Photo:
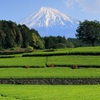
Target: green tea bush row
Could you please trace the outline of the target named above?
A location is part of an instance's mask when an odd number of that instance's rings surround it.
[[[3,96],[8,96],[6,97],[0,97],[0,100],[100,100],[100,85],[76,85],[78,86],[74,85],[69,85],[71,86],[67,85],[0,85],[0,94],[3,94]]]
[[[59,52],[51,53],[48,52],[48,53],[34,54],[23,54],[22,57],[31,57],[38,56],[42,57],[45,56],[43,57],[48,56],[54,56],[67,55],[98,55],[96,56],[100,55],[100,52],[61,52],[63,53]]]
[[[71,52],[69,53],[67,54],[69,55],[100,55],[100,52]]]
[[[14,58],[16,56],[12,55],[0,55],[0,58]]]
[[[29,52],[29,53],[33,51],[34,50],[32,50],[29,48],[20,48],[22,49],[14,50],[6,50],[0,51],[0,55],[4,55],[15,54],[20,54]]]
[[[55,56],[64,55],[68,55],[68,53],[44,53],[42,54],[23,54],[22,57],[31,57],[38,56],[42,57],[49,56]]]
[[[56,50],[52,49],[46,49],[48,50],[44,50],[44,52],[54,52]]]
[[[47,64],[47,67],[68,67],[73,69],[84,68],[100,68],[100,65],[75,65],[71,64],[73,65],[69,64],[71,65],[67,64],[61,64],[63,65],[57,64]]]
[[[0,66],[0,68],[45,68],[45,66],[31,66],[27,65],[29,66],[25,65],[26,66],[22,65],[24,66]]]
[[[51,68],[58,67],[68,67],[73,69],[84,68],[100,68],[100,66],[98,65],[70,65],[66,64],[62,65],[56,64],[48,64],[45,66],[28,66],[30,65],[26,66],[28,65],[23,66],[25,65],[21,66],[0,66],[0,68],[43,68],[47,67]]]

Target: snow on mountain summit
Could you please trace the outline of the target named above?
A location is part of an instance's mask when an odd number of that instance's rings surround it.
[[[30,28],[32,29],[33,28],[41,32],[41,31],[40,27],[41,29],[42,27],[42,31],[46,34],[49,34],[49,31],[53,33],[53,32],[49,30],[52,28],[56,28],[52,30],[58,29],[63,27],[67,27],[66,28],[70,27],[70,28],[76,25],[77,23],[77,21],[76,21],[72,18],[68,16],[67,16],[56,9],[54,8],[45,7],[41,7],[40,10],[39,10],[33,14],[23,20],[20,24],[24,24]],[[45,27],[45,30],[43,30],[44,29]],[[45,32],[46,30],[46,33]]]
[[[26,18],[26,19],[21,22],[21,24],[26,24],[26,25],[30,27],[28,28],[32,28],[38,26],[38,27],[45,26],[45,27],[57,25],[64,25],[62,26],[66,25],[66,21],[71,22],[69,23],[73,24],[73,22],[71,18],[67,16],[62,13],[61,13],[57,10],[53,8],[45,7],[41,7],[39,11]]]
[[[65,22],[63,22],[67,20],[71,22],[70,18],[59,12],[58,10],[51,8],[42,7],[40,10],[40,14],[44,14],[45,16],[45,22],[46,26],[49,26],[49,23],[52,25],[56,23],[57,22],[59,22],[59,24],[64,25],[65,25]],[[52,23],[50,22],[52,19]]]

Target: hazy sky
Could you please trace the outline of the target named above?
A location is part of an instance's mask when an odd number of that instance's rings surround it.
[[[23,19],[29,15],[33,13],[42,7],[50,7],[55,8],[64,13],[67,15],[80,20],[82,21],[86,19],[91,20],[96,20],[100,21],[100,0],[0,0],[0,20],[11,20],[15,22],[18,22]]]

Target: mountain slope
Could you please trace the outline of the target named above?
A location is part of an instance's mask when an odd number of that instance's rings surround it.
[[[78,21],[74,19],[70,18],[72,17],[67,16],[55,9],[54,8],[42,7],[40,10],[30,16],[23,20],[20,24],[24,24],[28,26],[29,28],[33,28],[39,31],[40,35],[43,36],[56,35],[54,36],[59,35],[69,37],[74,37],[74,34],[76,34],[72,32],[75,32],[75,28],[77,27]]]

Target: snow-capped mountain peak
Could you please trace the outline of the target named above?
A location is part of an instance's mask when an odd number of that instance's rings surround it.
[[[38,28],[42,28],[42,31],[44,27],[45,29],[46,27],[46,33],[46,34],[50,34],[48,33],[47,32],[47,28],[49,31],[49,27],[51,29],[52,28],[56,28],[54,30],[62,28],[73,28],[71,27],[76,26],[77,22],[77,21],[70,17],[62,13],[56,9],[54,8],[45,7],[41,7],[40,10],[39,10],[22,21],[20,24],[24,24],[30,28],[32,29],[33,28],[39,31],[40,29]],[[45,34],[45,31],[42,32],[44,32]]]
[[[66,21],[71,23],[72,25],[73,23],[72,18],[71,18],[67,16],[62,13],[61,13],[57,10],[53,8],[45,7],[41,7],[39,11],[33,14],[21,22],[21,24],[26,24],[26,25],[30,27],[28,28],[33,28],[35,26],[36,27],[37,26],[41,27],[45,26],[45,27],[57,25],[61,25],[65,26],[66,25]]]

